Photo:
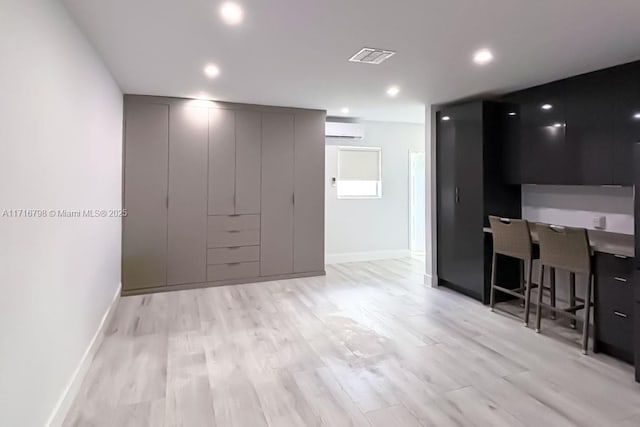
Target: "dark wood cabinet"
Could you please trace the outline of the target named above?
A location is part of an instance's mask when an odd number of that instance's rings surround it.
[[[611,78],[614,83],[614,89],[615,99],[613,111],[613,139],[612,143],[613,153],[613,180],[615,184],[624,185],[633,185],[633,144],[640,142],[640,62],[617,67],[611,72]]]
[[[505,141],[508,145],[505,169],[508,182],[514,184],[573,184],[575,180],[570,169],[566,167],[571,160],[572,154],[567,145],[565,135],[565,90],[563,81],[536,87],[512,94],[504,99],[511,108],[502,118],[506,123],[508,139]]]
[[[566,145],[569,155],[568,164],[572,166],[566,168],[571,175],[569,179],[571,183],[586,185],[607,185],[614,184],[614,166],[613,161],[614,151],[612,147],[614,107],[616,100],[616,93],[611,70],[607,70],[566,80],[565,85],[566,126],[565,130],[566,138]]]
[[[635,271],[633,258],[621,257],[608,254],[597,253],[595,258],[597,283],[595,297],[594,323],[595,327],[595,349],[632,363],[634,359],[634,311],[636,303],[634,299]]]
[[[482,228],[488,224],[488,214],[512,217],[521,217],[520,191],[518,187],[505,185],[500,172],[502,140],[504,131],[501,119],[506,110],[501,104],[481,101],[444,107],[436,115],[437,196],[438,276],[440,283],[481,301],[487,302],[490,264],[486,263],[486,254],[491,252],[490,241],[485,238]],[[511,282],[518,284],[518,269],[507,266],[502,271],[512,271]]]
[[[640,338],[636,337],[638,332],[634,336],[634,351],[635,355],[634,359],[635,363],[635,378],[637,382],[640,382]],[[635,301],[634,313],[634,331],[639,331],[640,331],[640,302]]]
[[[511,106],[503,118],[506,139],[503,149],[505,162],[502,166],[505,182],[513,184],[592,185],[632,185],[632,145],[640,141],[640,61],[582,75],[509,94],[499,100]]]

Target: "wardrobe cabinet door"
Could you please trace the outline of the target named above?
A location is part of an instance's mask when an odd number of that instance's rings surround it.
[[[172,107],[170,127],[169,162],[169,196],[167,281],[169,285],[206,282],[207,222],[207,161],[209,112],[207,108],[185,107]]]
[[[233,110],[217,109],[209,109],[210,119],[210,130],[208,156],[209,162],[208,215],[230,215],[235,214],[235,179],[236,157],[236,114]],[[204,153],[205,159],[208,154]]]
[[[123,218],[122,274],[123,289],[127,290],[162,286],[166,285],[167,228],[167,178],[169,115],[169,106],[160,104],[127,103],[125,109],[124,186],[124,207],[129,214]]]
[[[615,104],[613,122],[614,129],[613,146],[613,156],[614,184],[623,185],[633,185],[634,164],[634,145],[640,141],[640,78],[640,62],[619,67],[615,70],[613,79],[615,86]]]
[[[294,215],[294,273],[324,271],[324,200],[325,148],[324,129],[326,116],[324,112],[309,111],[297,113],[295,117],[295,146]]]
[[[520,121],[521,128],[519,133],[520,139],[521,170],[522,184],[550,184],[561,185],[578,184],[578,179],[574,169],[568,166],[575,163],[575,156],[567,148],[565,137],[565,131],[564,82],[558,82],[525,90],[518,94]]]
[[[294,183],[294,118],[293,114],[277,113],[264,113],[262,123],[262,189],[261,228],[261,257],[260,272],[262,276],[289,274],[293,272],[293,205]]]
[[[261,125],[262,115],[258,112],[237,111],[236,116],[236,148],[235,177],[235,214],[260,214],[261,188],[261,148],[262,144]]]
[[[614,107],[616,100],[611,71],[606,70],[569,79],[565,82],[566,90],[566,139],[567,149],[574,161],[565,165],[575,170],[576,182],[581,185],[602,185],[613,184],[613,151],[612,147]]]

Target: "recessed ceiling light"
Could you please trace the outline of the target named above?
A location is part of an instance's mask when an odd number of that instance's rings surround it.
[[[511,116],[515,116],[518,114],[515,112],[509,112],[508,115]]]
[[[492,53],[489,49],[480,49],[474,53],[473,60],[477,65],[485,65],[491,62],[494,58],[493,54]]]
[[[553,108],[554,107],[550,104],[545,104],[540,107],[544,110],[549,110]]]
[[[220,70],[219,67],[213,64],[209,64],[204,68],[204,72],[208,78],[214,78],[216,77],[220,74]]]
[[[399,94],[400,90],[399,87],[396,86],[392,86],[387,89],[387,95],[389,95],[391,97],[395,97]]]
[[[220,8],[220,14],[225,23],[229,25],[236,25],[240,24],[243,20],[244,14],[243,10],[240,5],[234,2],[226,1]]]
[[[640,112],[636,113],[633,116],[634,119],[640,120]]]
[[[450,117],[448,116],[443,116],[441,120],[445,121],[449,121],[450,119]]]
[[[345,107],[341,109],[341,113],[344,114],[349,114],[350,111],[349,108]]]

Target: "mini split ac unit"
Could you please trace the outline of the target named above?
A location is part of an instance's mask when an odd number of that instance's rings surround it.
[[[326,121],[325,128],[325,134],[326,138],[339,139],[346,139],[359,140],[364,138],[364,129],[362,125],[357,123],[328,122]]]

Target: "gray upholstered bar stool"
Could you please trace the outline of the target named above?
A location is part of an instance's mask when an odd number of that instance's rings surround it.
[[[532,286],[531,280],[532,274],[533,248],[529,224],[526,220],[516,219],[501,218],[494,216],[489,216],[493,239],[493,251],[490,296],[490,307],[493,312],[495,305],[495,295],[497,291],[524,300],[524,319],[525,325],[528,325],[529,319],[531,290]],[[521,279],[520,287],[516,289],[511,289],[496,285],[497,275],[497,259],[498,255],[519,259],[523,262],[523,275]]]
[[[593,305],[592,298],[594,277],[593,276],[592,259],[587,230],[583,228],[564,227],[540,224],[537,227],[540,250],[540,288],[543,288],[545,268],[557,269],[568,271],[570,275],[570,285],[569,306],[564,308],[556,307],[553,303],[549,305],[542,302],[542,293],[538,293],[536,319],[536,332],[540,332],[541,328],[542,309],[543,307],[553,312],[569,317],[572,321],[572,326],[575,327],[575,322],[578,318],[577,312],[584,309],[582,339],[582,346],[583,354],[587,353],[589,334],[590,310]],[[575,274],[583,274],[587,276],[587,288],[584,300],[575,296]]]

